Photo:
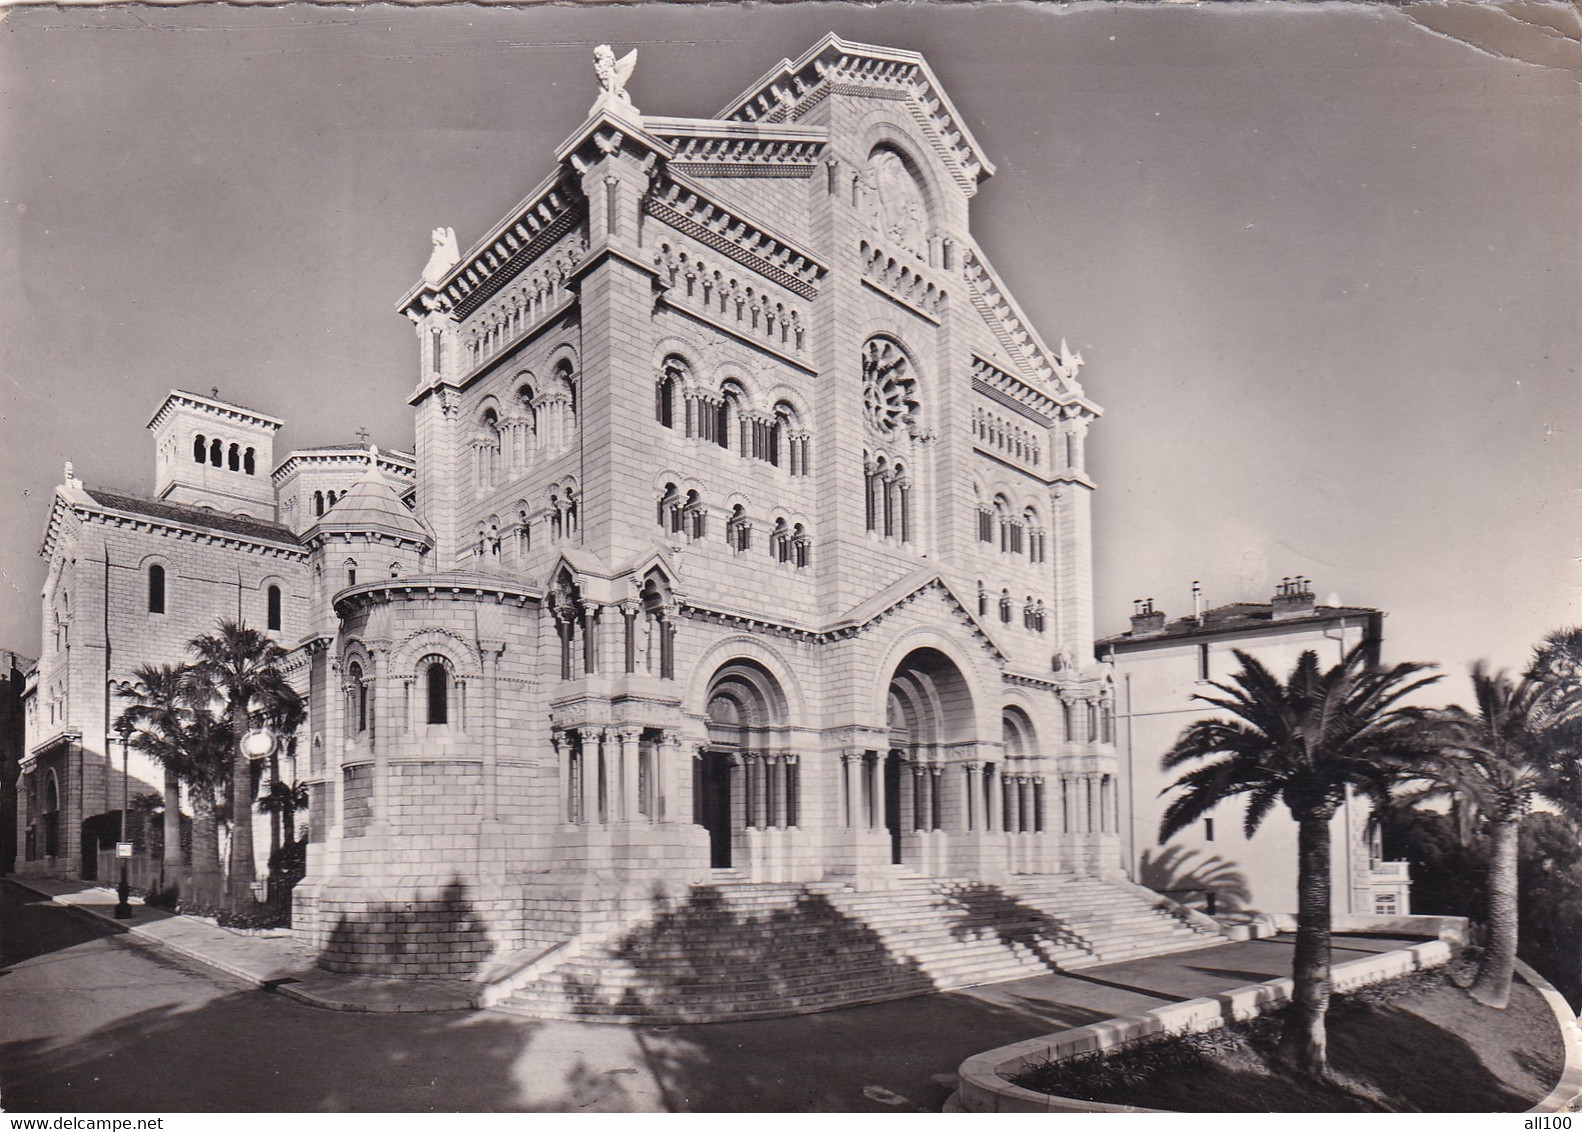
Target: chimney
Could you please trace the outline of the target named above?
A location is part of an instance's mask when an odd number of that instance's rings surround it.
[[[1279,621],[1311,615],[1314,611],[1315,601],[1309,580],[1301,576],[1282,579],[1271,601],[1272,620]]]
[[[1202,587],[1200,581],[1194,580],[1192,584],[1192,595],[1194,612],[1193,616],[1196,623],[1201,626],[1204,620],[1204,603]]]
[[[1130,636],[1141,637],[1154,635],[1162,631],[1166,622],[1165,613],[1155,610],[1152,598],[1134,601],[1134,612],[1130,617],[1131,625]]]

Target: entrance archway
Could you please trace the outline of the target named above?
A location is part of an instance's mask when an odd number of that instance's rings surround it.
[[[944,829],[950,778],[942,773],[941,758],[949,745],[975,738],[975,711],[968,683],[956,663],[938,649],[923,647],[908,653],[897,667],[888,687],[886,709],[890,748],[885,762],[886,826],[890,836],[892,864],[906,864],[904,834]]]
[[[797,761],[785,748],[784,731],[787,721],[787,701],[779,682],[764,666],[752,660],[738,659],[725,663],[710,680],[705,709],[708,743],[694,765],[695,822],[709,830],[710,864],[712,868],[732,868],[736,856],[739,830],[793,827],[797,824],[800,795]]]

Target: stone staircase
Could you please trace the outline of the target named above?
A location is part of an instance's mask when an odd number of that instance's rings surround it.
[[[893,999],[1223,943],[1224,937],[1177,918],[1138,894],[1095,878],[1068,875],[1015,878],[1003,885],[949,878],[908,877],[880,890],[854,891],[840,883],[754,884],[725,875],[691,889],[686,902],[657,908],[651,918],[622,930],[579,939],[566,957],[511,993],[496,1008],[538,1017],[670,1024],[775,1017]]]

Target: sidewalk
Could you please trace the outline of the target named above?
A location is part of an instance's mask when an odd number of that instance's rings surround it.
[[[249,984],[323,1009],[377,1013],[400,1012],[431,1013],[472,1009],[476,1004],[476,988],[464,982],[401,979],[340,974],[317,968],[312,951],[288,935],[226,929],[206,920],[147,907],[138,896],[131,899],[132,918],[115,920],[116,890],[87,883],[44,878],[9,876],[3,879],[99,920],[150,945],[237,978]]]

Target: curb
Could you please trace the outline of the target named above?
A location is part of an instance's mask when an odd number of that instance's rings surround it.
[[[1546,980],[1523,961],[1517,960],[1515,966],[1517,973],[1544,998],[1554,1015],[1560,1029],[1565,1051],[1565,1059],[1560,1079],[1550,1093],[1527,1111],[1531,1113],[1572,1112],[1582,1096],[1582,1029],[1564,997]]]
[[[1253,1017],[1290,999],[1292,979],[1286,976],[1196,999],[1037,1037],[977,1054],[963,1062],[959,1070],[960,1085],[954,1097],[959,1111],[981,1113],[1016,1112],[1137,1112],[1160,1111],[1131,1106],[1103,1104],[1029,1090],[1013,1084],[1009,1079],[1025,1067],[1080,1054],[1105,1050],[1151,1035],[1214,1029],[1229,1021]],[[1345,962],[1332,967],[1332,986],[1338,991],[1444,964],[1451,956],[1450,944],[1441,939]]]

